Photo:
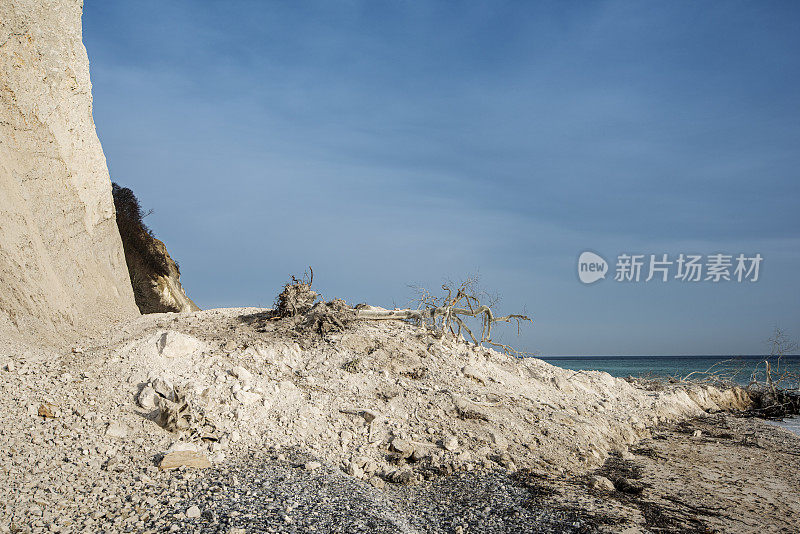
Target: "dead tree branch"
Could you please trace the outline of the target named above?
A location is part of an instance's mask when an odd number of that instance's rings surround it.
[[[515,323],[519,334],[523,322],[534,322],[528,316],[520,314],[496,316],[492,308],[499,298],[478,289],[477,277],[471,277],[454,288],[449,284],[442,285],[443,294],[440,298],[423,288],[416,288],[419,294],[417,308],[397,309],[389,310],[360,304],[352,308],[339,298],[327,302],[312,288],[313,272],[309,267],[310,274],[300,279],[293,276],[277,297],[275,308],[266,320],[293,325],[295,329],[315,332],[321,334],[344,330],[351,321],[358,320],[382,321],[387,320],[414,321],[418,323],[431,325],[442,334],[449,333],[456,337],[462,336],[467,337],[476,345],[487,344],[501,349],[508,354],[519,357],[531,355],[514,349],[507,345],[492,340],[493,327],[497,323]],[[479,336],[472,324],[466,324],[469,318],[478,319],[480,326]]]
[[[502,349],[507,353],[519,356],[524,354],[506,345],[492,341],[491,335],[493,326],[499,322],[516,323],[518,334],[523,322],[534,322],[527,315],[513,314],[496,317],[491,307],[482,303],[475,288],[477,279],[471,278],[463,282],[454,290],[447,283],[442,286],[444,296],[438,299],[425,289],[417,289],[420,293],[418,309],[387,310],[364,306],[356,309],[356,319],[365,320],[406,320],[424,322],[431,322],[443,332],[450,332],[457,337],[464,331],[477,346],[485,343]],[[467,325],[464,319],[469,317],[481,319],[481,328],[480,337],[477,337]]]

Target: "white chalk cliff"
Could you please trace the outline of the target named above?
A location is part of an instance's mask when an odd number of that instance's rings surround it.
[[[87,54],[82,41],[82,0],[0,0],[0,336],[14,336],[40,341],[67,340],[138,314],[116,223],[108,170],[92,117],[92,97]]]

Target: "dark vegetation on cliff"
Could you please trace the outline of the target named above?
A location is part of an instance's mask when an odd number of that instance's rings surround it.
[[[186,296],[180,283],[180,272],[178,264],[170,256],[163,242],[157,239],[152,231],[142,220],[150,213],[144,211],[132,190],[113,183],[112,191],[116,212],[116,217],[135,298],[136,303],[141,313],[177,312],[198,310],[199,308]]]
[[[144,212],[137,198],[131,189],[112,183],[112,191],[116,212],[116,219],[127,258],[129,251],[137,254],[152,270],[156,274],[164,276],[169,275],[169,267],[168,260],[154,244],[156,238],[151,229],[145,224],[143,219],[148,213]]]

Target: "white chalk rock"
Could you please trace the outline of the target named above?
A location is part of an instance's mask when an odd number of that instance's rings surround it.
[[[242,404],[247,405],[255,403],[261,400],[261,396],[257,393],[241,390],[234,394],[237,401],[238,401]]]
[[[197,444],[181,441],[175,441],[164,454],[166,455],[171,453],[178,452],[186,451],[195,452],[199,452],[200,450]]]
[[[106,436],[116,438],[123,438],[127,437],[128,430],[125,426],[118,422],[112,422],[107,426],[105,433]]]
[[[607,478],[603,476],[596,475],[591,478],[590,485],[594,489],[606,492],[615,492],[615,487],[611,481]]]
[[[490,436],[491,440],[495,447],[499,450],[504,450],[508,449],[509,444],[507,439],[500,433],[496,431],[490,431]]]
[[[229,371],[235,377],[244,382],[248,382],[252,380],[252,374],[248,370],[241,366],[236,366]]]
[[[81,41],[82,1],[43,2],[24,0],[4,0],[0,2],[0,218],[0,310],[0,339],[6,339],[6,329],[37,344],[63,341],[63,335],[89,334],[112,325],[117,321],[138,316],[119,231],[116,224],[108,170],[92,116],[92,99],[87,52]]]
[[[156,347],[159,355],[166,358],[173,358],[190,356],[205,349],[204,343],[194,337],[174,331],[166,331],[161,333],[157,336]]]
[[[137,402],[140,407],[146,410],[154,410],[157,406],[157,398],[158,396],[154,388],[149,385],[143,388],[139,394],[137,398]]]
[[[462,372],[466,377],[471,379],[481,384],[485,385],[487,381],[486,376],[478,369],[472,365],[468,365],[462,368]]]
[[[151,382],[151,386],[154,391],[159,395],[169,400],[175,401],[174,389],[174,385],[168,380],[163,378],[157,378]]]

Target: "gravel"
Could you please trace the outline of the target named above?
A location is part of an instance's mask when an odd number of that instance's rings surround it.
[[[594,529],[575,513],[562,511],[536,501],[527,487],[515,478],[501,472],[465,473],[441,477],[432,482],[409,486],[389,485],[383,491],[327,466],[308,471],[304,467],[310,460],[298,451],[272,451],[242,458],[208,470],[185,487],[182,499],[174,503],[164,516],[147,523],[146,528],[156,531],[173,529],[180,532],[227,533],[239,527],[248,532],[317,532],[332,533],[377,532],[406,533],[419,532],[442,533],[465,532],[588,532]],[[203,512],[200,518],[190,519],[180,512],[194,505]]]

